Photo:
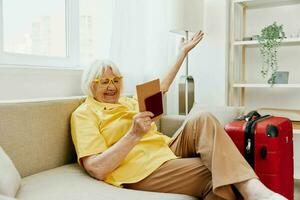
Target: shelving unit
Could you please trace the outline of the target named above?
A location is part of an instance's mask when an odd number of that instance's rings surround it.
[[[250,9],[261,9],[273,7],[283,6],[287,5],[300,4],[300,0],[232,0],[231,10],[230,25],[231,36],[230,37],[230,63],[228,71],[229,76],[228,78],[229,82],[228,97],[228,104],[232,106],[236,105],[241,106],[245,106],[245,90],[248,88],[293,88],[297,89],[300,88],[300,80],[299,83],[280,84],[276,84],[272,85],[259,83],[247,83],[245,79],[246,75],[245,73],[246,63],[246,48],[255,48],[259,47],[259,43],[257,40],[243,41],[243,38],[245,38],[246,26],[247,21],[246,20],[247,11]],[[281,42],[281,46],[300,46],[300,37],[295,38],[286,38]],[[237,15],[240,19],[239,23],[236,22]],[[237,13],[238,9],[242,11],[241,13]],[[239,55],[237,55],[236,51],[240,51]]]
[[[233,86],[235,88],[300,88],[300,84],[276,84],[272,85],[268,84],[250,83],[234,83]]]
[[[260,43],[256,40],[251,40],[249,41],[234,41],[233,44],[235,46],[246,46],[257,47],[259,44]],[[283,46],[298,45],[300,45],[300,38],[287,38],[285,39],[281,42],[282,47]]]
[[[236,4],[240,4],[240,5],[248,8],[249,9],[254,9],[268,7],[274,7],[286,5],[298,4],[300,3],[299,0],[234,0],[233,2]]]
[[[228,106],[246,106],[245,103],[246,94],[247,89],[251,89],[268,90],[268,94],[270,94],[270,90],[274,90],[275,93],[287,89],[291,89],[296,92],[300,92],[300,78],[298,83],[278,84],[270,85],[270,84],[252,81],[247,82],[246,79],[247,72],[246,67],[246,58],[246,50],[249,48],[258,48],[260,43],[256,40],[243,41],[246,36],[247,12],[253,9],[263,9],[275,7],[300,4],[300,0],[231,0],[230,21],[230,43],[228,75]],[[293,47],[294,46],[300,46],[300,36],[298,37],[288,38],[282,39],[281,46]],[[293,133],[295,138],[299,139],[300,135],[300,122],[297,122],[297,126],[293,124]],[[295,162],[295,167],[294,178],[300,180],[300,164]],[[299,158],[299,152],[295,151],[295,158]],[[297,150],[299,145],[295,144]],[[268,105],[259,105],[263,107]]]
[[[231,32],[230,39],[230,63],[228,72],[229,76],[228,104],[232,106],[236,105],[243,106],[245,105],[245,88],[292,88],[296,89],[300,88],[300,79],[299,83],[279,84],[275,84],[271,86],[270,84],[254,83],[248,83],[245,81],[246,73],[245,75],[246,61],[246,48],[256,48],[259,46],[259,42],[257,40],[243,41],[244,36],[245,38],[246,26],[246,17],[248,9],[262,9],[266,8],[297,4],[300,4],[300,0],[232,0],[231,4],[230,31]],[[300,46],[300,36],[295,38],[286,38],[281,42],[281,46]],[[235,20],[237,13],[237,9],[243,10],[242,11],[239,17],[243,20],[239,24],[235,24]],[[240,77],[236,81],[236,76]],[[242,62],[239,65],[238,62]],[[241,56],[238,58],[236,57]]]

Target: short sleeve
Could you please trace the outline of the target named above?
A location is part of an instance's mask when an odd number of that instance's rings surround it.
[[[108,147],[107,146],[104,138],[101,134],[99,130],[99,123],[100,123],[95,114],[91,111],[87,109],[80,109],[82,110],[77,110],[72,114],[71,119],[71,130],[72,138],[76,151],[78,159],[79,164],[81,164],[80,159],[81,158],[87,156],[96,154],[104,152]]]

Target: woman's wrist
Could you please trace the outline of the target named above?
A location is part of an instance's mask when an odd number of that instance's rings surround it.
[[[139,134],[135,132],[132,130],[130,130],[127,134],[127,135],[131,141],[133,141],[137,143],[139,142],[143,135],[141,134]]]
[[[180,55],[184,56],[185,57],[188,53],[189,51],[185,49],[180,49],[179,54]]]

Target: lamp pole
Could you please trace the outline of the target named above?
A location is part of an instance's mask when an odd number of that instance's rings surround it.
[[[186,66],[185,73],[186,71],[185,75],[188,76],[188,54],[187,52],[186,59]],[[189,40],[188,31],[185,31],[186,41],[187,42]]]
[[[195,33],[198,31],[203,29],[203,20],[204,0],[173,0],[169,2],[168,8],[169,20],[169,31],[180,34],[185,35],[186,41],[188,41],[189,37],[189,32]],[[179,114],[184,115],[188,114],[192,107],[194,103],[194,81],[193,77],[189,73],[188,69],[188,65],[189,59],[187,54],[185,64],[186,65],[185,74],[180,77],[179,88],[179,97],[178,101],[179,105]]]
[[[184,75],[180,77],[179,88],[179,114],[182,115],[187,115],[191,109],[194,103],[194,81],[193,77],[188,74],[188,63],[189,59],[188,58],[188,53],[186,56],[185,64],[186,66],[185,71],[185,75]],[[185,31],[186,41],[188,41],[188,31]]]
[[[188,80],[186,80],[185,87],[185,92],[186,90],[185,95],[185,114],[187,115],[189,111],[189,104],[188,106],[189,99],[188,92],[187,92],[189,88],[188,85]],[[190,53],[187,53],[186,58],[186,63],[185,61],[186,66],[186,70],[185,68],[186,74],[186,79],[188,79],[188,61],[189,63],[188,54]],[[188,32],[188,31],[185,31],[186,37],[186,41],[187,43],[189,39]]]

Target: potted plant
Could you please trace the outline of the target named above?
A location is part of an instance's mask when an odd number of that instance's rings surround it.
[[[260,45],[260,52],[262,56],[263,62],[261,69],[261,73],[264,78],[270,73],[271,73],[270,80],[269,78],[268,83],[273,85],[275,83],[276,73],[278,69],[278,48],[282,41],[285,38],[285,34],[283,30],[283,25],[278,25],[275,21],[273,24],[266,27],[261,30],[261,34],[257,36],[258,41]]]

